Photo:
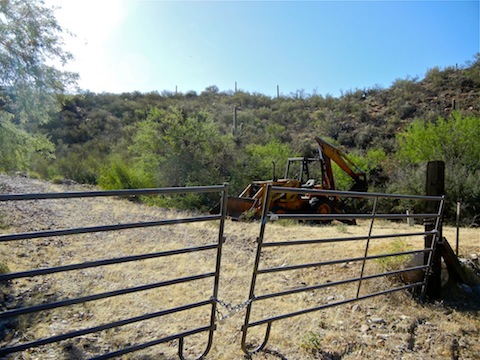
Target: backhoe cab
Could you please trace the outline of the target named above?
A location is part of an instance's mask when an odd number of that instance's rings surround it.
[[[259,218],[262,211],[264,195],[268,184],[280,187],[336,190],[331,161],[333,161],[354,180],[354,184],[350,191],[367,191],[367,184],[365,174],[341,151],[320,138],[314,138],[318,144],[318,152],[315,157],[294,157],[287,160],[284,178],[276,179],[273,173],[273,180],[254,181],[246,187],[244,191],[237,197],[229,197],[227,204],[227,215],[234,219]],[[327,214],[344,212],[340,200],[335,196],[321,196],[303,195],[287,193],[275,193],[271,199],[269,210],[274,213],[312,213]],[[219,209],[212,209],[213,213]]]

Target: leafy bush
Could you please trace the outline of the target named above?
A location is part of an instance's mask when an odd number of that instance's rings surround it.
[[[28,169],[34,154],[41,154],[46,157],[51,156],[54,150],[54,146],[47,137],[41,134],[33,135],[20,127],[13,125],[11,117],[0,111],[0,171],[8,172]]]
[[[449,119],[438,118],[436,122],[428,122],[418,119],[413,122],[401,133],[398,136],[399,149],[397,153],[398,158],[403,162],[417,164],[421,162],[437,160],[450,161],[466,165],[470,168],[475,169],[480,169],[480,146],[478,146],[478,139],[480,139],[480,118],[473,116],[464,116],[456,111]]]
[[[153,186],[153,184],[147,176],[139,171],[128,165],[119,159],[114,159],[110,164],[102,170],[98,183],[103,189],[111,190],[120,189],[135,189],[148,188]]]
[[[78,152],[70,151],[63,157],[56,162],[56,166],[58,170],[58,174],[60,174],[65,178],[81,183],[90,184],[96,184],[97,182],[101,166],[99,159],[102,158],[94,152],[89,152],[87,148],[76,146]]]
[[[283,177],[286,162],[289,157],[293,156],[292,152],[287,144],[283,144],[277,141],[272,141],[264,145],[250,144],[246,146],[246,150],[245,150],[249,160],[248,173],[248,177],[252,180],[264,180],[272,178],[273,165],[275,164],[276,177]]]
[[[459,113],[453,113],[451,117],[447,119],[439,118],[435,123],[422,121],[418,119],[411,124],[398,137],[398,146],[397,157],[401,164],[391,179],[390,189],[396,192],[418,193],[423,195],[425,183],[424,170],[426,166],[426,162],[440,160],[445,162],[445,189],[447,200],[445,212],[446,219],[450,221],[454,220],[456,202],[460,200],[463,204],[463,220],[467,223],[480,212],[478,204],[480,199],[480,146],[477,145],[480,138],[480,118],[473,116],[465,116]]]
[[[411,260],[413,255],[401,255],[385,257],[376,259],[376,261],[384,271],[394,271],[408,267],[406,266]],[[372,249],[373,252],[378,253],[390,254],[397,253],[405,252],[411,250],[411,248],[403,239],[397,238],[392,241]]]

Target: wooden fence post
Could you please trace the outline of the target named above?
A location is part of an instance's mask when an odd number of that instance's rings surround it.
[[[427,164],[426,189],[426,196],[436,196],[445,194],[444,181],[445,183],[445,165],[443,161],[432,161]],[[441,298],[441,258],[439,248],[433,254],[431,272],[431,274],[428,279],[426,290],[426,295],[428,299],[433,300]],[[438,202],[427,202],[427,213],[436,213],[438,210]],[[425,222],[425,231],[432,231],[435,227],[435,221],[430,219]],[[429,235],[425,237],[425,247],[431,248],[435,236]],[[440,233],[438,238],[442,240],[442,226],[440,222]],[[427,259],[428,253],[426,255],[425,262]]]
[[[407,225],[410,226],[414,226],[414,218],[408,217],[407,220]],[[407,216],[412,214],[415,212],[411,209],[407,209],[406,212]]]
[[[459,253],[459,236],[460,220],[461,202],[457,202],[456,213],[456,249],[455,253],[457,257]]]

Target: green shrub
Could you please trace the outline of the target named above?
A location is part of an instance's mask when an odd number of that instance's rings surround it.
[[[107,190],[122,189],[136,189],[153,187],[152,183],[147,176],[129,166],[120,160],[114,160],[108,167],[104,168],[100,175],[98,183],[100,187]]]
[[[376,259],[376,262],[386,271],[392,271],[401,269],[405,268],[407,263],[412,259],[412,255],[400,255],[396,256],[392,256],[381,258]],[[381,247],[377,247],[377,252],[379,249],[383,253],[397,253],[404,252],[410,250],[410,248],[404,240],[397,238]]]
[[[480,137],[480,118],[473,116],[469,116],[454,112],[449,119],[438,118],[434,123],[417,119],[398,136],[398,145],[397,158],[400,163],[395,174],[391,178],[388,191],[398,193],[424,194],[426,162],[440,160],[445,162],[445,193],[447,202],[444,214],[447,222],[454,222],[456,201],[462,202],[462,217],[464,223],[469,223],[480,211],[478,204],[480,200],[480,147],[477,142]]]

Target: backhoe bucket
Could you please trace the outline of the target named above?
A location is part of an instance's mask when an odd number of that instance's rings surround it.
[[[241,215],[245,212],[249,210],[254,206],[255,200],[250,198],[236,197],[228,197],[227,206],[227,215],[234,219],[241,220]]]
[[[229,196],[227,200],[227,216],[228,216],[236,220],[240,220],[242,218],[242,214],[247,211],[254,207],[255,201],[254,199],[242,197],[231,197]],[[210,214],[218,214],[220,210],[220,203],[210,210]]]

